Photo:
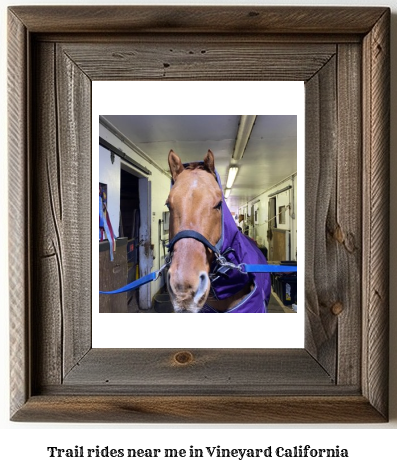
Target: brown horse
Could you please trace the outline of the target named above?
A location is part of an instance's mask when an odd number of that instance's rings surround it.
[[[179,157],[171,149],[168,160],[173,182],[166,204],[170,211],[170,248],[171,260],[167,277],[168,290],[175,312],[230,312],[234,309],[242,309],[242,302],[248,299],[247,310],[238,312],[266,312],[266,304],[270,295],[270,278],[268,274],[253,276],[234,270],[217,276],[219,256],[227,252],[227,261],[236,264],[243,262],[246,257],[254,257],[253,263],[267,263],[262,254],[247,237],[240,233],[224,201],[219,177],[216,173],[213,153],[209,149],[203,161],[184,165]],[[230,282],[226,286],[222,283],[225,278]],[[257,305],[252,303],[257,298]]]
[[[170,239],[182,231],[189,230],[196,231],[203,235],[214,246],[221,237],[221,216],[222,192],[216,180],[215,174],[214,157],[211,151],[208,151],[203,163],[184,167],[179,157],[171,150],[168,157],[169,166],[173,181],[173,185],[166,204],[170,211]],[[214,255],[210,249],[194,238],[183,238],[175,244],[172,254],[172,262],[168,272],[168,288],[175,312],[198,312],[203,306],[208,296],[210,288],[209,270]]]

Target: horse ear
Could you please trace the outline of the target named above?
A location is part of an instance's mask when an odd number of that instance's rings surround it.
[[[168,161],[171,174],[174,181],[174,183],[177,177],[184,169],[184,167],[182,163],[180,158],[175,154],[173,150],[170,150],[168,157]]]
[[[214,156],[211,150],[208,150],[207,154],[204,159],[204,165],[207,170],[214,174],[215,174],[215,169]]]

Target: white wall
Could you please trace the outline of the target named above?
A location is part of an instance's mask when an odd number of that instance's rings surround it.
[[[120,140],[110,131],[101,124],[99,124],[99,136],[126,154],[139,164],[151,171],[151,175],[147,175],[134,168],[134,173],[143,177],[147,177],[151,183],[151,189],[152,193],[151,198],[152,213],[151,218],[151,242],[154,246],[154,253],[153,270],[159,269],[164,262],[162,250],[159,250],[159,246],[158,242],[159,234],[158,220],[163,218],[163,213],[166,209],[165,204],[170,188],[170,178],[165,174],[160,171],[139,155],[125,143]],[[150,284],[151,292],[151,298],[159,290],[163,281],[161,277],[158,280]],[[164,156],[165,161],[168,156]],[[120,176],[120,169],[118,173]]]
[[[259,246],[269,247],[267,236],[269,215],[268,213],[269,206],[268,204],[270,195],[291,185],[291,189],[281,192],[275,195],[276,200],[277,228],[290,231],[291,237],[291,260],[296,260],[297,248],[297,220],[298,216],[297,205],[297,175],[293,174],[249,201],[244,205],[239,208],[238,213],[251,215],[252,204],[258,212],[257,223],[253,225],[249,225],[249,236],[255,240]],[[278,214],[280,206],[291,206],[285,212],[285,224],[280,224]]]

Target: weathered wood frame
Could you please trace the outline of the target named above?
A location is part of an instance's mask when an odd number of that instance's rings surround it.
[[[9,134],[10,258],[11,420],[19,421],[130,422],[238,422],[242,423],[383,422],[388,418],[388,226],[389,160],[389,8],[215,7],[91,7],[11,7],[8,14],[9,52]],[[306,84],[306,347],[301,350],[231,349],[189,350],[182,340],[174,349],[91,349],[91,259],[90,234],[91,126],[90,105],[92,80],[304,80]]]

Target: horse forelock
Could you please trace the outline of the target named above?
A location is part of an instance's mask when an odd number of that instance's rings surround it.
[[[210,174],[214,176],[215,180],[216,178],[216,174],[205,166],[203,162],[193,162],[191,163],[190,163],[185,166],[185,170],[194,170],[198,169],[199,170],[203,170]]]

